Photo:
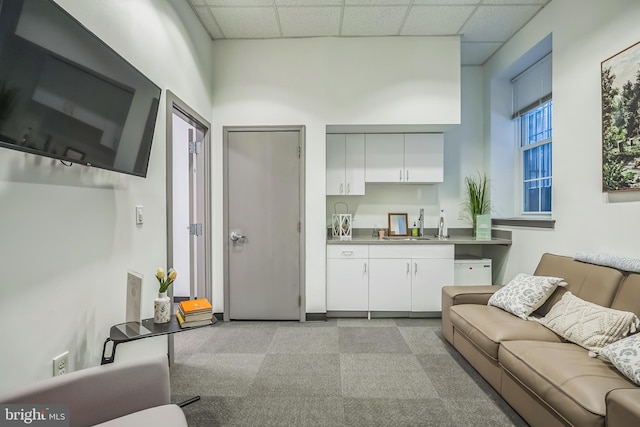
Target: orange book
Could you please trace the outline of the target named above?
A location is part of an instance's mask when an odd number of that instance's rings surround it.
[[[185,315],[199,313],[208,312],[212,312],[212,306],[209,301],[205,298],[200,298],[200,299],[181,301],[180,304],[180,308]]]

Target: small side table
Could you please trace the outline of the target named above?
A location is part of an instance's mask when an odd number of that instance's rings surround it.
[[[181,328],[175,315],[172,315],[170,322],[162,324],[155,324],[153,318],[143,319],[140,323],[134,322],[123,323],[115,325],[110,328],[110,335],[104,342],[102,354],[101,365],[114,362],[117,345],[119,344],[146,338],[176,333],[211,326],[218,322],[214,314],[212,317],[212,324],[185,328]],[[107,348],[109,342],[113,343],[110,355],[106,356]]]

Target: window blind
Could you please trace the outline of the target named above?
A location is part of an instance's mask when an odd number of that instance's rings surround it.
[[[526,112],[551,99],[552,89],[552,56],[551,52],[521,73],[512,79],[513,97],[513,118],[519,117]]]

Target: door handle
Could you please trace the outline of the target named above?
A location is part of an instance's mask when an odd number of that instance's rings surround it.
[[[347,183],[346,188],[347,189],[346,194],[349,194],[350,192],[350,183]]]
[[[406,177],[405,181],[408,182],[409,182],[409,170],[406,170],[406,174],[405,172]]]
[[[406,266],[407,266],[406,273],[409,274],[410,274],[410,263],[408,262],[407,261]]]
[[[241,240],[241,239],[245,241],[246,237],[234,231],[233,230],[230,234],[230,240],[234,242]]]
[[[414,263],[414,275],[417,275],[417,263]]]
[[[343,193],[344,183],[343,185],[341,182],[340,187],[339,193],[341,194]]]
[[[403,175],[402,170],[401,169],[399,172],[399,180],[402,181]]]

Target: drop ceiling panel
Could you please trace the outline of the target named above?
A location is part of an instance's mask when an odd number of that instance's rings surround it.
[[[343,24],[341,36],[374,36],[397,35],[407,11],[407,6],[390,6],[356,7],[350,6],[344,8]]]
[[[194,8],[205,28],[211,37],[214,39],[223,37],[223,35],[214,19],[211,11],[208,6],[196,6]]]
[[[461,48],[462,64],[482,64],[490,55],[540,11],[551,0],[180,0],[189,2],[212,39],[233,38],[249,39],[260,38],[333,36],[425,36],[460,35],[462,43],[474,42]]]
[[[339,36],[340,27],[341,7],[283,7],[278,10],[283,37],[301,37],[324,36]]]
[[[274,38],[280,36],[280,32],[274,7],[212,7],[211,10],[223,33],[226,38]]]
[[[330,5],[337,6],[341,6],[344,2],[341,0],[275,0],[275,4],[279,6],[332,6]]]
[[[413,5],[475,5],[479,4],[481,0],[415,0]]]
[[[388,6],[388,5],[392,6],[397,5],[409,5],[411,0],[345,0],[345,5],[350,6],[356,5],[363,6]]]
[[[273,0],[206,0],[206,3],[211,6],[226,6],[233,7],[256,6],[273,6]]]
[[[460,29],[475,9],[475,6],[446,6],[436,7],[414,6],[410,11],[402,30],[402,35],[456,35]]]
[[[526,24],[541,8],[541,6],[511,6],[507,7],[499,6],[483,6],[478,9],[462,29],[463,36],[462,41],[498,41],[503,42],[507,40],[516,32]]]

